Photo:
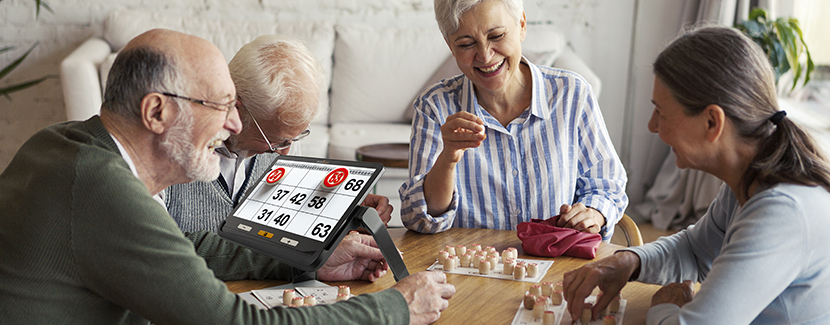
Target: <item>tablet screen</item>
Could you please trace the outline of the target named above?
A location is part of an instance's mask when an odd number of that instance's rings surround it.
[[[382,173],[383,166],[375,163],[329,160],[314,158],[287,156],[280,156],[274,162],[268,172],[264,173],[253,188],[240,203],[222,227],[219,234],[226,238],[229,231],[235,233],[232,240],[261,251],[267,249],[266,253],[284,260],[283,255],[296,254],[285,248],[301,251],[310,256],[323,249],[328,249],[327,244],[330,240],[336,238],[355,207],[360,204]],[[251,243],[257,243],[264,246],[257,247]]]

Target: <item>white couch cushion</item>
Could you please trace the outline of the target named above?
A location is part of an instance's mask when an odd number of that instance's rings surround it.
[[[111,12],[104,21],[103,37],[111,46],[114,52],[124,47],[131,39],[146,31],[156,28],[164,28],[183,32],[204,38],[217,46],[229,61],[241,47],[261,35],[273,34],[288,35],[297,38],[303,42],[320,62],[326,74],[325,90],[330,87],[334,38],[334,27],[332,23],[322,21],[316,22],[290,22],[268,23],[238,21],[196,17],[190,16],[186,17],[160,14],[161,13],[130,10]],[[318,124],[328,124],[328,94],[323,93],[321,97],[321,111],[313,123]]]
[[[335,64],[332,78],[331,101],[332,108],[330,123],[381,122],[407,122],[404,116],[405,109],[436,69],[440,67],[450,52],[437,27],[425,28],[391,28],[371,27],[363,25],[337,25],[334,58]]]

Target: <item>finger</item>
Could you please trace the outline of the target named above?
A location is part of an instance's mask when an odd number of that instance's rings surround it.
[[[446,275],[444,272],[438,271],[432,271],[434,279],[436,282],[441,284],[446,283],[447,280]]]
[[[597,315],[609,305],[612,300],[616,297],[619,291],[615,292],[612,290],[608,292],[603,292],[597,300],[595,305],[592,310],[593,314]]]
[[[362,245],[369,246],[369,247],[378,248],[378,246],[373,236],[369,235],[367,235],[359,234],[359,237],[354,240],[356,241]]]
[[[456,293],[456,289],[454,285],[450,284],[442,284],[441,287],[441,297],[444,299],[450,299]]]
[[[383,259],[383,255],[373,238],[371,236],[361,235],[360,240],[349,246],[351,254],[357,258],[367,258],[372,260],[379,261]]]

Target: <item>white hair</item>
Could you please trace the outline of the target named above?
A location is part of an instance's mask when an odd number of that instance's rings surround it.
[[[282,36],[266,35],[257,38],[240,49],[229,64],[229,70],[237,91],[237,96],[242,102],[246,110],[257,118],[271,120],[275,119],[287,126],[291,127],[309,124],[317,114],[324,80],[324,75],[320,64],[301,41]],[[242,116],[243,121],[247,124],[251,123],[246,116]]]
[[[434,9],[437,23],[444,38],[447,39],[449,35],[454,33],[458,30],[460,23],[460,17],[468,10],[478,4],[488,0],[434,0]],[[523,6],[523,0],[491,0],[494,1],[501,1],[507,8],[509,14],[515,19],[517,23],[522,20]]]

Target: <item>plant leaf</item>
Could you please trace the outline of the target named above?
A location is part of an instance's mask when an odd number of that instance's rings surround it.
[[[10,98],[9,94],[13,92],[19,91],[33,86],[38,84],[51,77],[48,76],[37,79],[17,84],[2,88],[0,88],[0,95],[4,95],[7,99],[11,99]]]
[[[761,20],[766,21],[767,19],[767,14],[765,10],[759,7],[756,7],[750,12],[749,17],[750,20],[759,21]]]
[[[20,57],[5,67],[4,68],[0,73],[0,79],[4,78],[4,77],[17,67],[29,54],[38,44],[39,43],[36,43]]]
[[[10,50],[11,50],[15,48],[11,46],[7,46],[7,47],[0,48],[0,54],[1,54]],[[3,0],[0,0],[1,1]]]

